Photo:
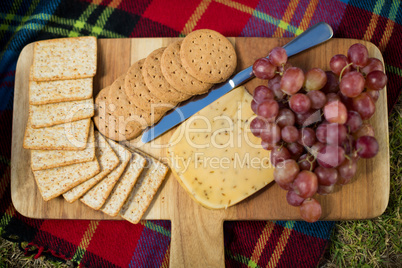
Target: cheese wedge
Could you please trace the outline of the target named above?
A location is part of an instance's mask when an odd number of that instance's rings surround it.
[[[269,152],[263,149],[260,144],[260,139],[253,136],[250,130],[250,123],[255,116],[250,107],[252,96],[242,87],[238,87],[191,117],[176,130],[170,140],[168,150],[170,165],[173,173],[179,182],[192,198],[203,206],[212,209],[221,209],[234,205],[258,191],[268,184],[273,181],[273,173],[274,169],[269,160]]]

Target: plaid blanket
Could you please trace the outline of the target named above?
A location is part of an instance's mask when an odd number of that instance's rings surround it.
[[[321,0],[292,0],[288,1],[238,0],[188,0],[184,1],[148,0],[133,1],[125,0],[2,0],[0,4],[0,138],[0,231],[3,237],[16,242],[30,242],[24,249],[26,255],[46,255],[50,258],[70,259],[83,267],[167,267],[169,262],[170,221],[143,221],[136,226],[124,221],[36,220],[23,217],[13,207],[10,195],[10,165],[13,95],[16,61],[23,47],[33,41],[52,38],[91,35],[101,38],[138,37],[167,37],[184,36],[195,29],[208,28],[216,30],[227,36],[246,36],[289,37],[296,36],[315,23],[325,21],[333,27],[336,37],[342,37],[369,40],[379,47],[385,59],[385,68],[389,79],[388,88],[388,104],[391,111],[401,91],[402,81],[402,9],[400,0],[359,1],[355,0],[329,1]],[[225,222],[225,251],[226,267],[316,267],[325,250],[334,222],[309,223],[290,221],[254,221],[250,222]]]

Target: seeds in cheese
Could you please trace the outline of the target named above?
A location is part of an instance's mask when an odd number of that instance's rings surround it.
[[[186,191],[198,202],[207,208],[216,209],[226,208],[239,202],[261,189],[273,180],[273,167],[269,160],[269,153],[261,148],[260,140],[252,135],[249,124],[255,116],[250,107],[252,98],[243,87],[238,87],[191,117],[176,130],[169,143],[168,153],[172,172]]]

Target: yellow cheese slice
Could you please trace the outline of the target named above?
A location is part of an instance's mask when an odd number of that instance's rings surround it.
[[[273,167],[269,160],[269,152],[261,148],[260,139],[253,136],[249,127],[251,120],[256,116],[249,107],[253,97],[243,87],[239,87],[224,96],[194,115],[177,128],[170,140],[168,150],[169,160],[172,172],[184,189],[190,194],[193,199],[205,207],[213,209],[220,209],[230,207],[258,191],[268,184],[273,180]]]

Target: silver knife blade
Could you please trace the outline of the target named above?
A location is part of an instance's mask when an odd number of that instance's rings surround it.
[[[142,134],[141,141],[144,143],[151,141],[177,125],[215,101],[236,87],[237,87],[254,77],[252,70],[252,66],[251,66],[238,73],[226,82],[215,86],[207,93],[192,98],[182,103],[166,115],[156,124],[146,129]],[[321,22],[311,27],[283,47],[286,50],[288,57],[292,56],[298,53],[320,44],[332,38],[333,32],[331,26],[323,22]]]

